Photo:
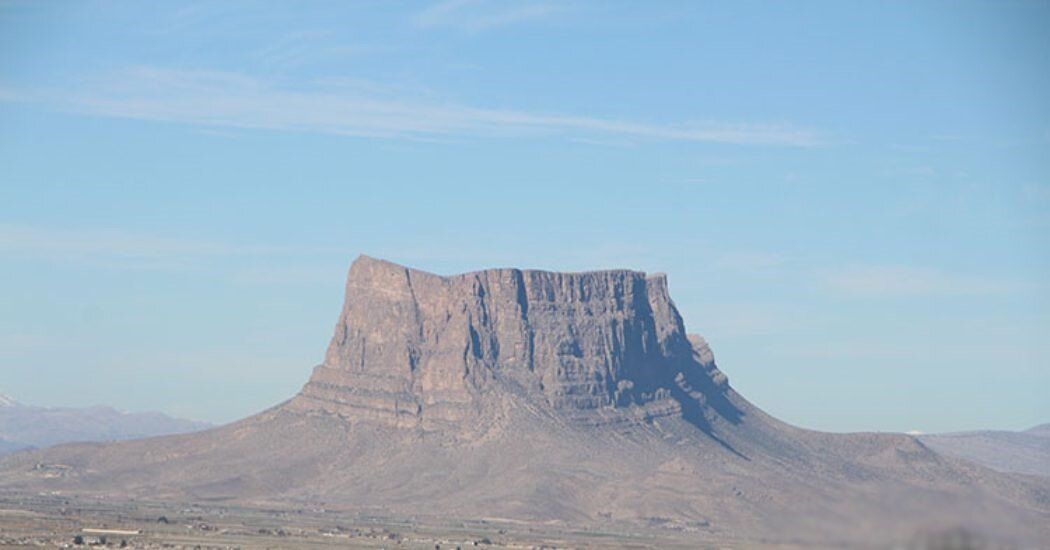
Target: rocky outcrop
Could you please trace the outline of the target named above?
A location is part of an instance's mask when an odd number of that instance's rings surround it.
[[[486,518],[597,525],[603,533],[622,526],[686,529],[700,546],[736,540],[742,548],[773,540],[804,547],[891,547],[931,525],[964,526],[1018,547],[1049,547],[1050,480],[1002,474],[935,453],[917,439],[901,434],[826,434],[789,426],[764,413],[730,388],[704,339],[686,333],[663,276],[625,270],[571,273],[500,269],[443,277],[362,256],[350,268],[344,306],[324,360],[298,395],[283,404],[231,424],[191,434],[104,444],[72,444],[0,457],[0,491],[193,502],[198,500],[347,509],[404,518],[433,518],[441,522]]]
[[[512,269],[495,269],[445,277],[362,256],[352,264],[347,281],[345,303],[323,364],[316,367],[309,382],[289,406],[299,410],[316,410],[339,414],[351,420],[371,420],[407,427],[437,428],[481,413],[492,392],[512,392],[576,420],[591,423],[616,419],[609,411],[646,416],[683,414],[681,394],[709,403],[725,402],[726,378],[715,368],[712,354],[701,337],[687,337],[681,318],[670,297],[665,275],[626,270],[567,273]],[[713,408],[711,414],[732,413]]]

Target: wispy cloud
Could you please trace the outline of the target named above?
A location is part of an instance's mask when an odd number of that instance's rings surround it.
[[[1029,183],[1022,186],[1022,192],[1024,197],[1029,200],[1043,202],[1050,201],[1050,185],[1042,185],[1033,183]]]
[[[46,335],[21,332],[5,332],[0,335],[0,349],[4,353],[12,354],[14,353],[44,349],[53,344],[53,339]]]
[[[720,339],[753,338],[759,336],[781,335],[811,332],[827,324],[828,320],[816,310],[801,307],[804,314],[800,315],[800,306],[790,307],[781,304],[732,301],[728,302],[705,304],[703,315],[696,320],[701,324],[692,330],[699,330],[707,336]]]
[[[831,289],[848,294],[881,297],[902,297],[930,295],[980,295],[1005,294],[1022,289],[1022,283],[959,273],[951,273],[934,269],[899,266],[854,266],[825,273],[823,282]]]
[[[722,255],[713,261],[714,267],[725,270],[749,274],[772,274],[778,272],[788,261],[783,255],[763,252],[736,252]]]
[[[564,10],[563,5],[546,2],[511,3],[480,0],[446,0],[435,4],[419,12],[413,20],[418,27],[447,27],[476,32],[546,18],[551,15]]]
[[[328,284],[339,281],[345,276],[346,267],[342,264],[332,266],[273,266],[251,267],[236,271],[233,275],[233,280],[240,283],[266,285],[301,284],[312,284],[319,285]]]
[[[14,102],[21,101],[25,99],[22,94],[18,93],[14,88],[8,87],[0,83],[0,102]]]
[[[268,67],[279,67],[286,70],[293,67],[360,56],[364,54],[376,53],[392,48],[363,44],[347,44],[338,42],[335,32],[328,30],[318,29],[293,32],[280,36],[250,53],[250,58]]]
[[[20,225],[0,224],[0,254],[33,259],[129,269],[156,270],[189,269],[208,264],[220,257],[252,257],[341,253],[346,251],[313,247],[301,247],[230,243],[226,242],[175,238],[98,229],[62,229]],[[253,273],[244,273],[244,278],[263,280],[263,276],[253,277]],[[284,273],[283,278],[291,278],[290,274]],[[309,268],[301,268],[305,274]]]
[[[55,229],[16,225],[0,225],[0,250],[7,254],[20,254],[42,259],[79,261],[89,259],[101,261],[123,260],[145,267],[156,262],[175,263],[190,257],[211,256],[228,254],[233,250],[229,246],[216,243],[137,235],[105,230],[83,231]]]
[[[350,136],[423,139],[560,135],[572,138],[605,138],[614,137],[648,140],[807,147],[821,144],[822,139],[813,131],[782,124],[729,124],[723,123],[665,124],[601,117],[481,108],[424,98],[419,99],[375,85],[366,86],[336,81],[319,81],[306,88],[286,86],[233,72],[175,70],[140,66],[87,83],[72,91],[37,94],[38,100],[53,103],[67,110],[101,116],[180,123],[210,127],[296,131]]]

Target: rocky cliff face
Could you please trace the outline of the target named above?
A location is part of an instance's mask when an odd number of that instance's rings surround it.
[[[668,291],[666,276],[626,270],[566,273],[511,269],[496,269],[445,277],[362,256],[353,263],[347,280],[344,306],[324,362],[289,406],[301,410],[323,410],[355,420],[369,419],[406,427],[435,428],[448,423],[457,423],[483,410],[486,397],[495,392],[512,392],[576,420],[593,423],[616,418],[609,411],[653,417],[685,413],[682,401],[710,403],[717,415],[723,395],[727,385],[702,339],[688,337]]]
[[[299,394],[288,402],[232,424],[191,434],[105,444],[72,444],[0,457],[0,490],[178,501],[211,501],[344,508],[410,518],[439,518],[443,522],[492,517],[534,522],[540,530],[552,520],[611,528],[667,526],[704,540],[737,540],[743,548],[774,540],[794,546],[891,547],[930,526],[963,526],[993,535],[1007,547],[1050,547],[1050,481],[1033,476],[1015,478],[939,455],[914,438],[898,434],[824,434],[788,426],[767,415],[728,387],[704,339],[686,334],[663,277],[625,270],[576,273],[499,269],[442,277],[363,257],[349,270],[345,303],[324,361]]]

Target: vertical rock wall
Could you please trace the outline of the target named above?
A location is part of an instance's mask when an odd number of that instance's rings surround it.
[[[682,385],[682,375],[712,377],[713,362],[707,369],[686,335],[681,319],[669,295],[665,276],[625,270],[570,273],[509,269],[496,269],[445,277],[362,256],[353,263],[347,280],[344,306],[324,361],[292,405],[301,409],[319,409],[357,419],[373,419],[408,426],[460,421],[479,408],[485,395],[510,389],[547,407],[574,414],[600,410],[636,408],[667,400],[674,385]]]

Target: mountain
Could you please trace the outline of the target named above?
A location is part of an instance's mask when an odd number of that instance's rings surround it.
[[[133,439],[162,435],[192,432],[211,427],[206,423],[173,418],[157,412],[128,413],[102,406],[83,408],[50,408],[23,405],[6,396],[0,396],[0,454],[22,449],[46,447],[62,443],[85,441],[109,441]]]
[[[1024,433],[1037,436],[1046,437],[1050,437],[1050,423],[1038,425],[1028,429]]]
[[[1050,424],[1044,424],[1021,432],[994,430],[974,431],[925,435],[918,437],[925,445],[939,452],[971,461],[999,471],[1050,477]]]
[[[625,270],[574,273],[497,269],[444,277],[361,256],[350,266],[343,308],[325,357],[298,395],[268,410],[229,425],[192,434],[106,444],[72,444],[0,459],[0,490],[65,492],[119,498],[226,501],[271,506],[319,506],[417,518],[492,518],[587,525],[632,524],[682,529],[704,536],[738,537],[748,546],[764,541],[841,545],[905,540],[926,529],[962,527],[1011,544],[1044,545],[1050,540],[1050,481],[1021,479],[939,454],[913,436],[881,433],[829,434],[792,427],[767,415],[733,390],[704,339],[687,333],[663,276]]]
[[[0,455],[6,454],[6,453],[24,449],[28,447],[27,445],[1,439],[0,440]]]

